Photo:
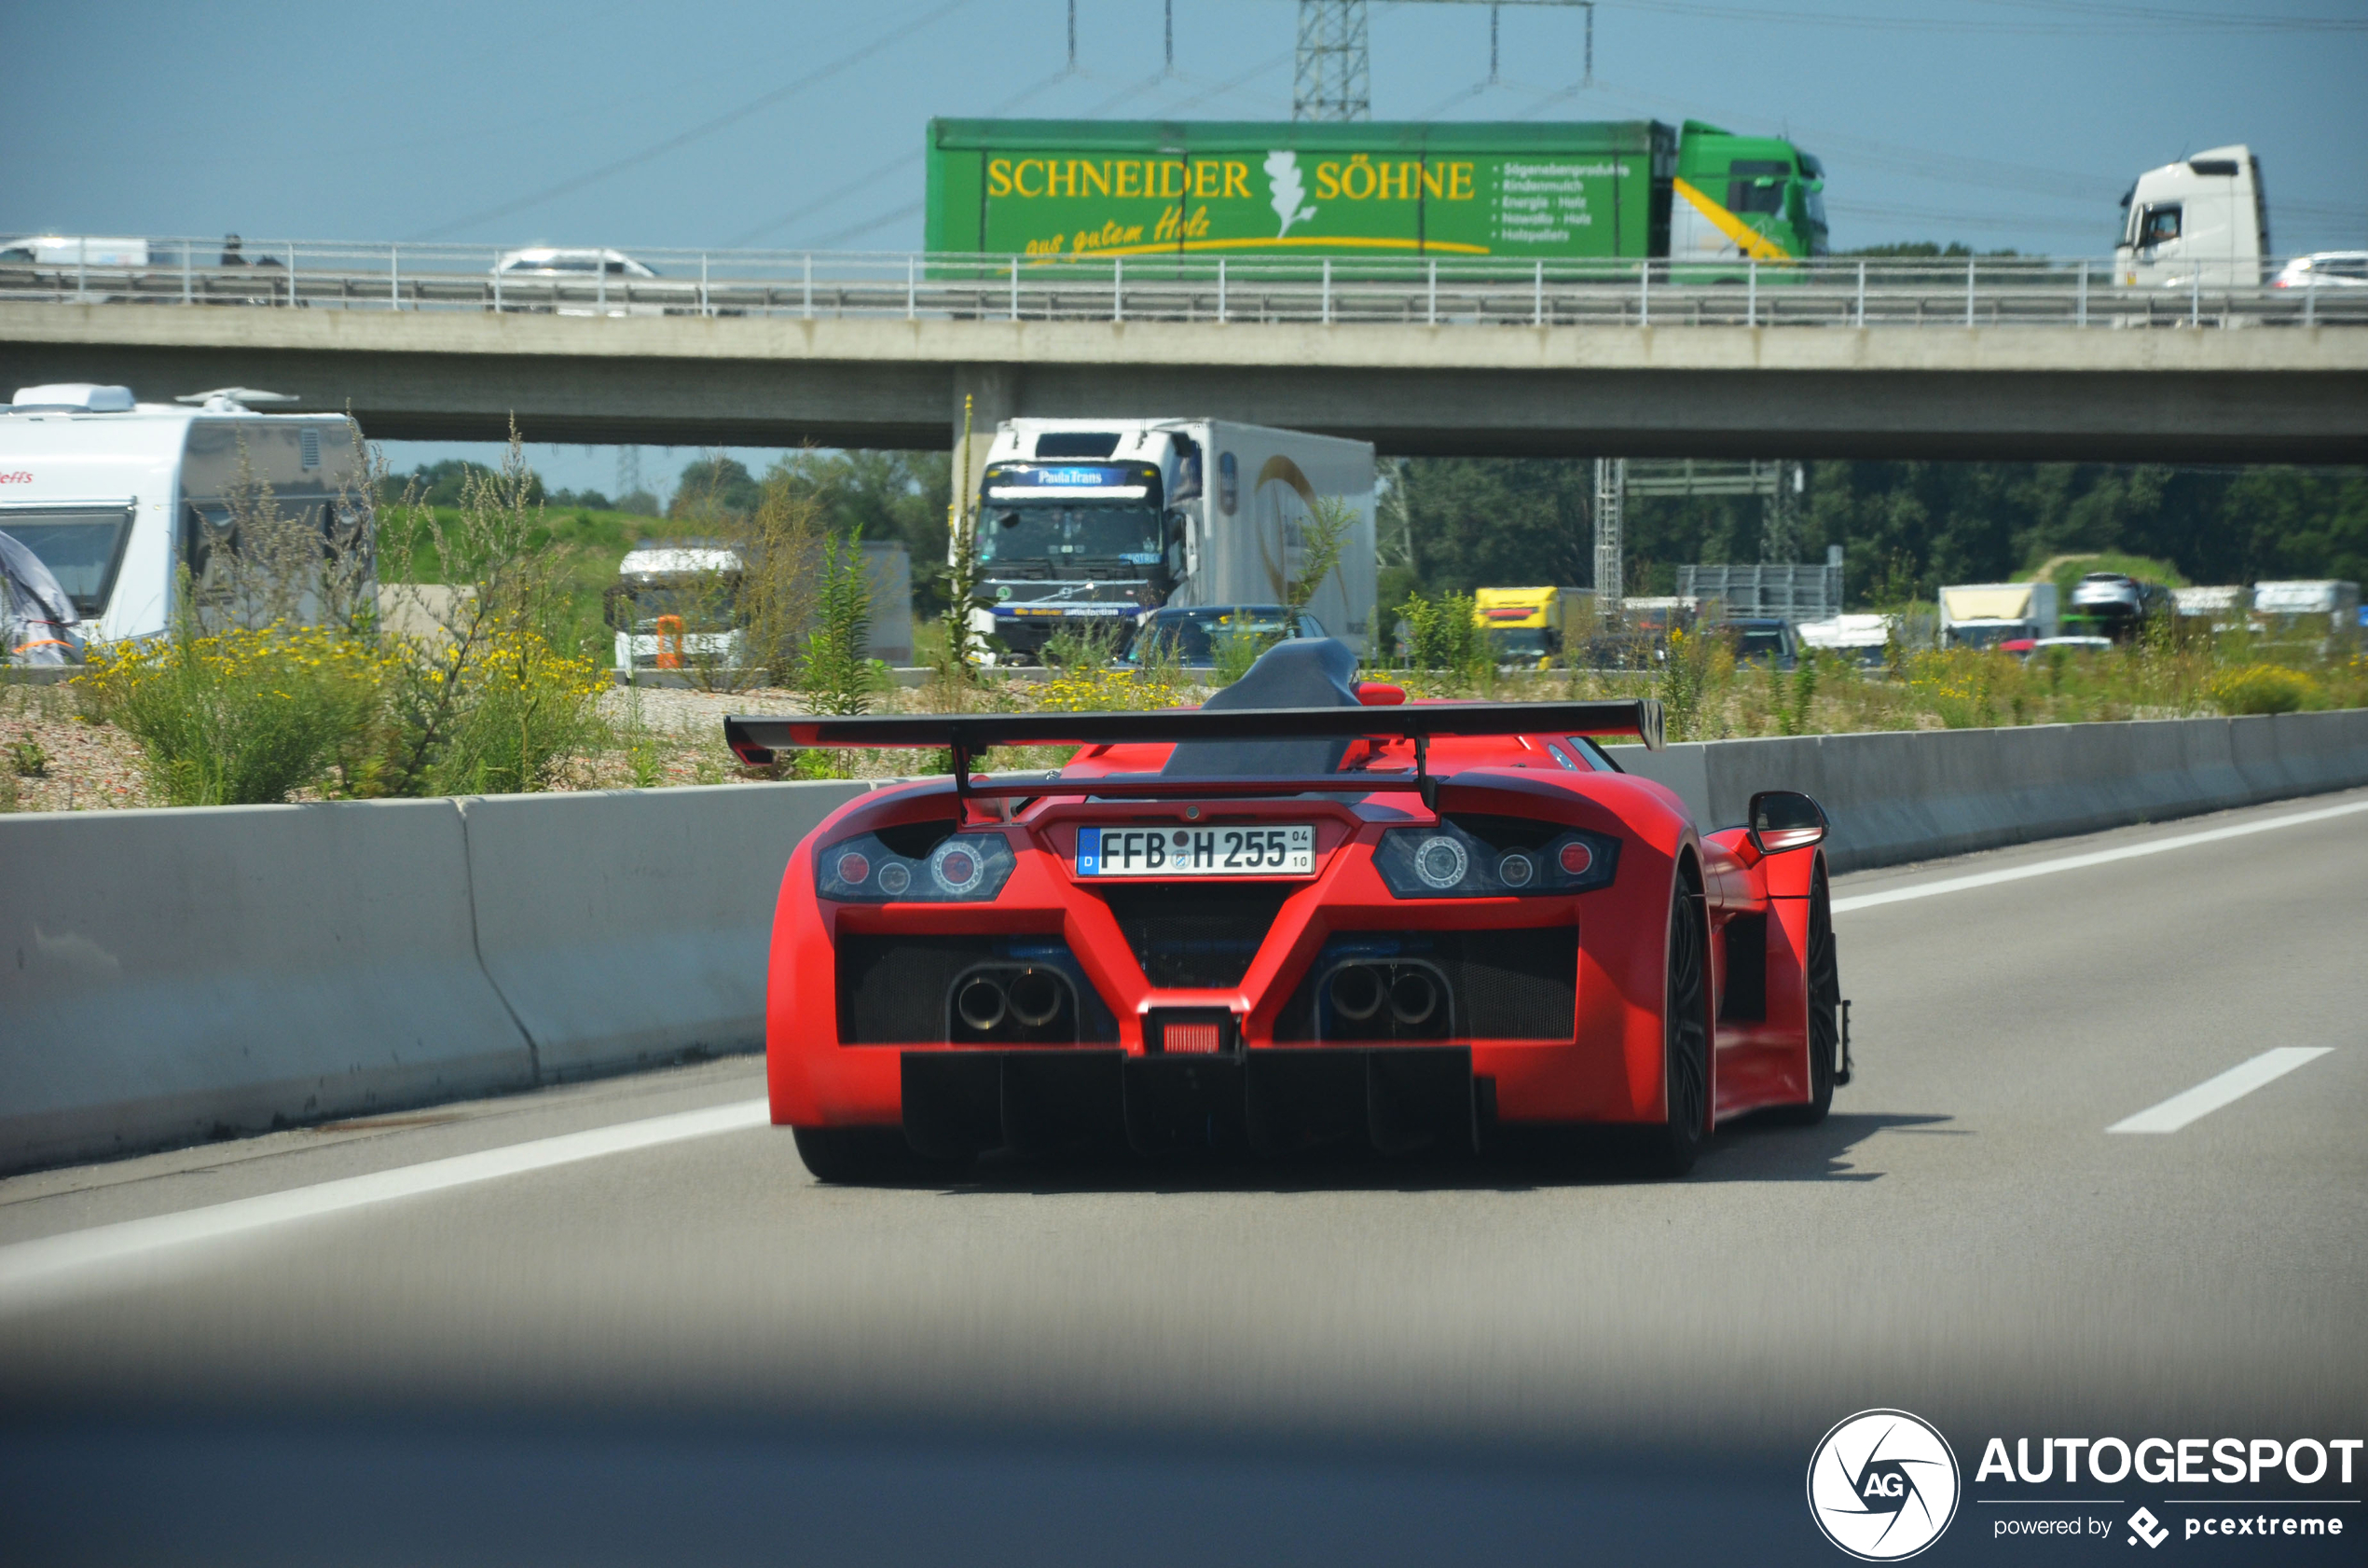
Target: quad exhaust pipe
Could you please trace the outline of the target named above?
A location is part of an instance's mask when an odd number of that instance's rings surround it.
[[[1419,1025],[1428,1021],[1438,1010],[1440,989],[1426,969],[1407,967],[1397,970],[1388,989],[1388,1004],[1393,1016],[1401,1025]]]
[[[1335,1014],[1349,1025],[1370,1022],[1386,1007],[1389,1016],[1401,1027],[1415,1028],[1435,1019],[1445,1000],[1441,982],[1426,965],[1415,964],[1379,966],[1352,962],[1334,970],[1327,984],[1327,995]]]
[[[1002,1022],[1008,1011],[1008,1001],[1004,987],[990,976],[981,975],[972,978],[959,988],[956,1000],[957,1014],[966,1026],[980,1033],[991,1031]]]
[[[1065,990],[1063,982],[1046,970],[1032,968],[1022,970],[1011,980],[1006,993],[1012,1014],[1023,1026],[1040,1027],[1053,1020],[1059,1012]]]
[[[1012,970],[989,970],[972,974],[959,983],[954,995],[954,1014],[961,1026],[976,1034],[988,1034],[1002,1025],[1007,1018],[1025,1030],[1039,1030],[1058,1021],[1070,995],[1069,981],[1056,970],[1034,966]]]
[[[1345,965],[1334,972],[1329,983],[1329,997],[1334,1010],[1344,1020],[1361,1023],[1372,1017],[1384,1001],[1385,989],[1382,978],[1371,967],[1360,964]]]

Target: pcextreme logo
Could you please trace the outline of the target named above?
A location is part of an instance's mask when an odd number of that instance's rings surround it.
[[[1961,1492],[1960,1473],[1952,1450],[1935,1427],[1907,1411],[1879,1409],[1859,1412],[1836,1424],[1814,1447],[1806,1484],[1810,1509],[1819,1528],[1835,1546],[1851,1556],[1867,1561],[1895,1561],[1915,1556],[1943,1535],[1957,1512]]]

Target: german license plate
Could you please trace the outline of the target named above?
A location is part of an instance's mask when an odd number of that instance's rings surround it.
[[[1084,827],[1080,830],[1075,865],[1079,877],[1160,877],[1250,874],[1313,876],[1315,828],[1306,824],[1263,824],[1205,828],[1138,829]]]

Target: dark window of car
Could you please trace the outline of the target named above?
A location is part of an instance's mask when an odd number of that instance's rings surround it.
[[[2361,279],[2368,279],[2368,257],[2356,257],[2340,256],[2326,258],[2315,264],[2314,269],[2336,277]]]
[[[1580,763],[1593,771],[1615,772],[1623,771],[1598,743],[1588,737],[1575,736],[1566,737],[1572,754]]]
[[[1216,638],[1246,635],[1271,641],[1284,637],[1289,625],[1281,607],[1249,606],[1158,611],[1146,625],[1137,642],[1147,654],[1171,653],[1180,664],[1196,665],[1214,662]]]
[[[2149,246],[2177,240],[2181,237],[2182,206],[2178,203],[2149,204],[2144,211],[2138,240],[2140,246]]]
[[[131,530],[132,512],[126,506],[0,511],[0,527],[39,557],[72,600],[77,613],[87,619],[102,613],[118,573]]]
[[[606,262],[606,271],[611,275],[626,275],[628,270],[627,265],[622,260],[611,259]]]

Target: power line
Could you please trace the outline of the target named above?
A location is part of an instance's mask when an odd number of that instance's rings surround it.
[[[579,189],[668,153],[762,111],[878,54],[914,32],[938,21],[963,6],[967,0],[947,0],[943,6],[785,86],[767,92],[748,103],[627,156],[537,192],[470,214],[412,236],[413,241],[434,240],[459,230],[511,214]]]
[[[920,213],[925,205],[925,201],[916,200],[904,206],[864,222],[837,231],[816,241],[808,249],[827,250],[846,241]]]
[[[2368,33],[2368,21],[2269,16],[2229,16],[2138,7],[2115,7],[2109,9],[2044,4],[2042,0],[1991,0],[1995,3],[2017,3],[2088,19],[2057,22],[1888,16],[1721,6],[1684,0],[1600,0],[1604,5],[1646,13],[1742,21],[1942,34],[2038,35],[2107,35],[2169,32],[2252,33]]]
[[[925,154],[918,152],[903,155],[776,219],[726,241],[724,249],[742,247],[762,237],[801,220],[885,178],[920,161]],[[998,117],[1071,75],[1067,67],[1052,74],[987,111],[987,117]]]
[[[1170,113],[1189,108],[1212,97],[1228,94],[1259,76],[1281,67],[1292,58],[1287,51],[1260,62],[1231,80],[1208,86],[1203,91],[1166,106]],[[825,236],[805,248],[822,250],[922,212],[926,201],[913,201],[895,210]],[[1084,117],[1091,117],[1142,90],[1140,84],[1129,86],[1088,113]],[[1153,78],[1150,85],[1156,86],[1160,78]]]

